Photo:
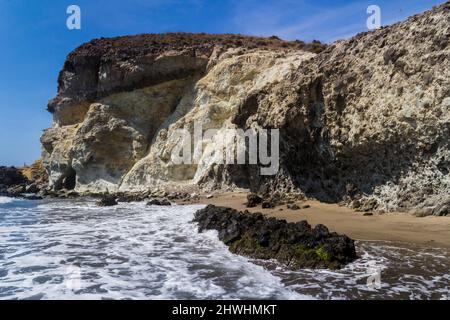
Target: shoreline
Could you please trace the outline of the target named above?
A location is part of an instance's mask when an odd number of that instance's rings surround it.
[[[302,205],[309,205],[309,208],[297,210],[288,209],[286,205],[280,205],[270,209],[262,209],[260,205],[254,208],[245,207],[247,192],[229,192],[225,193],[215,194],[209,199],[202,195],[197,202],[184,202],[179,204],[212,204],[218,206],[230,207],[239,211],[259,212],[268,217],[274,217],[278,219],[284,219],[288,222],[296,222],[305,220],[314,227],[318,224],[323,224],[331,231],[346,235],[355,240],[364,241],[389,241],[435,248],[440,247],[450,249],[450,217],[439,217],[435,216],[419,217],[403,213],[389,213],[379,214],[375,213],[371,216],[364,216],[362,212],[357,212],[350,208],[341,206],[337,204],[328,204],[313,200],[306,200],[297,203]]]
[[[346,235],[354,240],[365,241],[383,241],[399,243],[407,245],[418,245],[424,247],[450,249],[450,217],[440,216],[431,216],[419,217],[406,213],[385,213],[381,214],[375,213],[366,217],[363,212],[358,212],[351,208],[334,204],[323,203],[316,200],[305,200],[296,202],[302,209],[298,210],[289,209],[286,205],[279,205],[269,209],[264,209],[259,205],[253,208],[246,208],[248,191],[237,191],[231,192],[217,191],[210,193],[201,192],[191,199],[169,199],[174,203],[181,205],[199,204],[212,205],[231,208],[239,211],[260,212],[265,216],[285,220],[289,222],[297,222],[305,220],[313,227],[319,224],[325,225],[330,231]],[[135,199],[131,198],[130,201],[118,201],[123,202],[145,201],[143,199]],[[41,200],[36,198],[18,197],[30,200]],[[75,198],[82,198],[85,196],[76,196]],[[309,208],[302,208],[306,204]],[[2,195],[8,197],[12,196]]]

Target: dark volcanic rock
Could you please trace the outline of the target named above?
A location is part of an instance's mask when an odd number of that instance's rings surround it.
[[[158,200],[160,199],[153,199],[147,203],[147,205],[166,206],[171,206],[170,200],[169,202],[167,199]]]
[[[32,195],[27,195],[29,196],[25,196],[24,199],[27,200],[34,200],[32,201],[39,200],[43,200],[43,197],[42,196]]]
[[[211,56],[216,46],[220,46],[224,49],[228,48],[267,49],[294,49],[315,52],[322,52],[327,46],[317,41],[309,43],[298,41],[284,41],[280,39],[255,37],[229,34],[217,34],[167,33],[165,34],[145,34],[112,38],[95,39],[79,47],[69,55],[59,76],[58,82],[59,86],[57,97],[49,102],[48,111],[55,112],[61,104],[74,104],[101,98],[110,94],[191,76],[205,71],[207,59]],[[160,62],[160,57],[173,52],[178,53],[172,64],[177,66],[181,60],[190,66],[181,70],[173,67],[166,63],[167,58]],[[122,62],[132,59],[140,64],[140,70],[127,71],[120,66]],[[110,77],[117,80],[107,84],[98,75],[106,70],[112,73]],[[155,72],[147,70],[150,66]]]
[[[31,184],[27,186],[26,187],[26,193],[38,193],[40,190],[38,186],[34,183]]]
[[[264,200],[262,203],[262,208],[265,209],[274,208],[276,206],[276,202],[274,200],[270,199],[268,200]]]
[[[31,165],[33,166],[27,167],[18,168],[12,167],[0,167],[0,195],[3,195],[13,197],[22,197],[24,193],[30,193],[37,194],[41,189],[45,189],[46,183],[47,183],[41,175],[36,175],[37,170],[36,168],[36,164]]]
[[[251,214],[247,212],[242,213],[230,208],[209,206],[196,212],[194,221],[198,223],[199,231],[210,230],[217,230],[220,238],[229,248],[231,252],[258,259],[275,259],[293,269],[304,268],[326,268],[337,269],[354,260],[356,256],[354,241],[346,236],[331,232],[323,225],[317,225],[314,229],[305,221],[294,223],[288,223],[284,220],[278,220],[274,218],[266,218],[260,213]]]
[[[20,171],[20,170],[14,167],[0,167],[0,185],[2,185],[7,188],[13,186],[15,186],[27,183],[27,179]]]
[[[287,207],[288,209],[295,210],[300,210],[300,207],[296,204],[288,204]]]
[[[149,196],[150,193],[148,192],[142,192],[140,193],[118,193],[116,194],[118,203],[119,202],[123,202],[127,203],[132,202],[140,202],[146,200]]]
[[[97,206],[105,207],[109,206],[113,206],[118,205],[118,203],[115,196],[104,196],[101,200],[96,203]]]
[[[247,202],[246,206],[249,208],[253,208],[262,203],[263,199],[257,195],[253,193],[247,195]]]

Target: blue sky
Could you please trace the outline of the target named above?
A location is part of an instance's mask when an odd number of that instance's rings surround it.
[[[31,162],[40,157],[40,147],[39,138],[44,128],[51,126],[51,116],[46,110],[47,101],[55,95],[57,75],[68,53],[82,43],[94,38],[143,33],[156,33],[174,31],[219,33],[237,33],[266,36],[277,35],[285,39],[319,40],[329,42],[342,38],[347,38],[361,31],[366,31],[367,8],[371,3],[380,6],[382,15],[382,24],[390,24],[404,19],[413,14],[422,12],[445,1],[441,0],[374,0],[370,1],[312,0],[225,0],[221,1],[207,0],[130,0],[126,1],[112,0],[38,0],[0,0],[0,165],[20,165]],[[82,16],[82,30],[68,30],[66,26],[66,8],[72,4],[80,5]]]

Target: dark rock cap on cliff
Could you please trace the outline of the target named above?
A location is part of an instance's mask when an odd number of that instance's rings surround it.
[[[48,103],[48,110],[53,113],[57,106],[63,104],[73,104],[85,101],[93,101],[115,92],[134,89],[178,78],[183,75],[187,76],[205,71],[206,63],[194,64],[189,68],[179,69],[174,73],[158,72],[138,72],[127,80],[125,73],[117,73],[115,83],[106,85],[97,77],[101,73],[125,61],[132,60],[143,63],[143,69],[151,67],[160,56],[172,53],[178,57],[183,56],[185,60],[208,58],[217,47],[222,51],[232,48],[280,50],[303,50],[318,53],[324,50],[327,46],[319,41],[308,43],[299,40],[291,41],[285,41],[275,36],[267,38],[232,34],[182,33],[166,33],[162,34],[142,34],[138,35],[96,39],[82,45],[69,54],[58,79],[58,95]],[[180,65],[176,61],[171,62]]]

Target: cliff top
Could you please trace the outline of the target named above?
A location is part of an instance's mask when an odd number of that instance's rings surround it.
[[[211,56],[215,47],[219,46],[224,50],[232,48],[280,50],[300,50],[318,53],[323,51],[327,46],[318,41],[307,43],[299,40],[291,41],[284,41],[275,36],[267,38],[230,34],[181,33],[167,33],[163,34],[146,34],[96,39],[82,45],[70,53],[58,78],[58,96],[49,102],[48,110],[53,112],[58,105],[62,106],[92,100],[115,92],[142,87],[147,85],[204,72],[206,65],[205,59]],[[163,67],[158,71],[155,63],[158,57],[165,55],[171,56],[173,51],[183,59],[184,67],[180,69],[175,63],[173,67]],[[141,66],[134,70],[129,70],[120,62],[133,60]],[[106,74],[105,79],[99,79],[98,73]],[[195,63],[192,58],[201,58]]]
[[[278,49],[295,49],[308,51],[318,53],[325,49],[327,45],[315,40],[309,44],[299,40],[291,41],[285,41],[275,36],[269,37],[259,37],[234,34],[181,33],[164,33],[162,34],[141,34],[137,35],[95,39],[82,45],[70,53],[68,59],[69,61],[78,56],[101,56],[105,58],[109,57],[128,58],[133,56],[152,55],[157,55],[170,50],[178,51],[193,48],[203,53],[208,53],[216,45],[221,45],[227,48],[241,47],[251,49],[257,48]]]

